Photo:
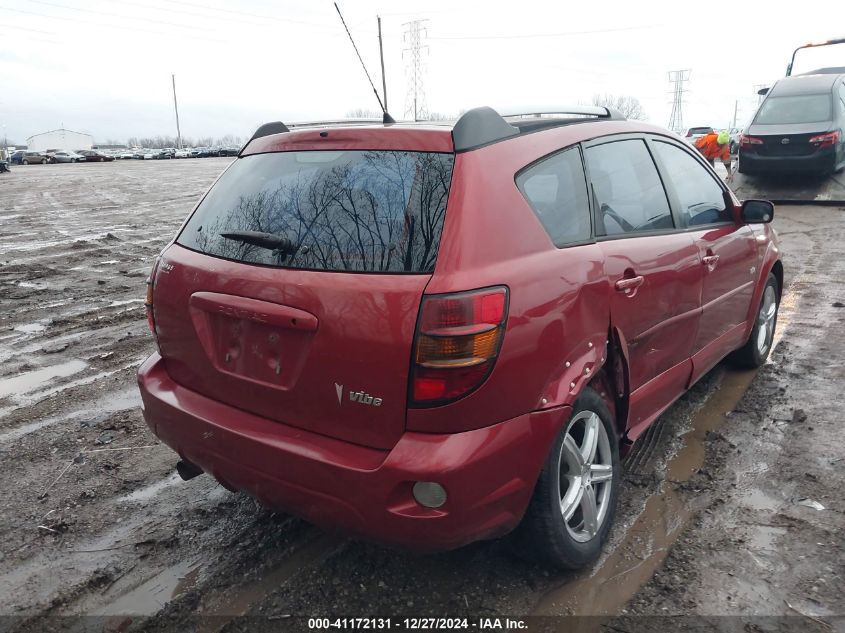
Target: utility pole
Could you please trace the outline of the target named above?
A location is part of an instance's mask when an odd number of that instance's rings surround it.
[[[177,130],[177,148],[182,150],[182,144],[180,127],[178,109],[176,93],[175,82],[175,74],[172,74],[172,82],[174,103],[174,107],[176,120]]]
[[[384,110],[387,112],[388,108],[386,86],[386,81],[384,61],[383,48],[381,24],[381,20],[380,16],[377,16],[379,45],[381,68],[383,88],[383,100]]]
[[[406,116],[413,115],[414,121],[428,118],[428,111],[425,94],[423,74],[421,60],[421,50],[429,48],[421,42],[427,33],[424,23],[428,20],[415,20],[402,25],[406,27],[404,38],[410,46],[403,50],[410,53],[408,72],[408,89],[405,112]]]
[[[672,85],[673,103],[668,128],[677,133],[682,134],[684,130],[683,115],[682,116],[683,95],[686,91],[684,85],[689,79],[691,72],[690,68],[681,70],[669,71],[669,80]]]
[[[732,128],[736,128],[737,117],[738,101],[739,100],[735,100],[735,106],[734,111]]]

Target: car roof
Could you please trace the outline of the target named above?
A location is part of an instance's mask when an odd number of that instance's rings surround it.
[[[778,81],[770,91],[770,95],[779,96],[799,95],[808,94],[817,94],[829,92],[840,77],[840,75],[834,74],[816,74],[812,75],[798,75],[784,78]]]
[[[484,105],[465,112],[457,120],[396,122],[385,114],[385,121],[367,120],[320,121],[291,124],[287,125],[279,121],[261,125],[239,153],[239,156],[279,151],[330,149],[359,149],[364,141],[369,149],[445,152],[460,152],[473,150],[494,143],[538,131],[598,121],[625,121],[624,117],[614,110],[600,106],[583,106],[533,107],[499,112]]]

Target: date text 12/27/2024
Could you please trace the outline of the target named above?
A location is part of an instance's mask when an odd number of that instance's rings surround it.
[[[358,617],[354,618],[308,618],[308,630],[389,630],[394,629],[417,630],[468,630],[472,629],[483,630],[522,630],[527,629],[527,624],[524,619],[500,618],[480,618],[476,619],[439,617],[399,618]]]

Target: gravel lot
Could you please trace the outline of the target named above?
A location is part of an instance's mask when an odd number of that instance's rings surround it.
[[[301,616],[402,617],[528,617],[539,626],[572,630],[697,630],[702,618],[717,616],[723,630],[844,630],[845,624],[845,403],[840,395],[845,381],[845,209],[830,207],[778,207],[775,220],[786,256],[787,283],[773,360],[756,374],[717,367],[663,416],[629,456],[617,523],[605,556],[584,574],[565,574],[521,560],[507,538],[433,556],[416,556],[322,532],[299,520],[260,507],[249,498],[227,492],[207,476],[183,482],[174,474],[175,454],[155,440],[142,420],[134,373],[153,347],[143,312],[144,282],[152,260],[230,158],[177,161],[28,166],[0,176],[0,589],[1,622],[12,630],[114,630],[215,631],[308,629]],[[563,621],[558,616],[590,616]]]

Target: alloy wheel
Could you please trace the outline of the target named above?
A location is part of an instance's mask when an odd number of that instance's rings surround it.
[[[587,542],[598,534],[607,516],[610,503],[613,474],[612,456],[608,434],[600,417],[593,411],[585,410],[574,416],[567,427],[559,458],[560,508],[568,533],[576,542]]]
[[[756,343],[758,352],[761,357],[766,354],[773,338],[775,326],[775,320],[777,312],[777,299],[775,290],[773,286],[767,285],[765,289],[757,319],[758,330]]]

